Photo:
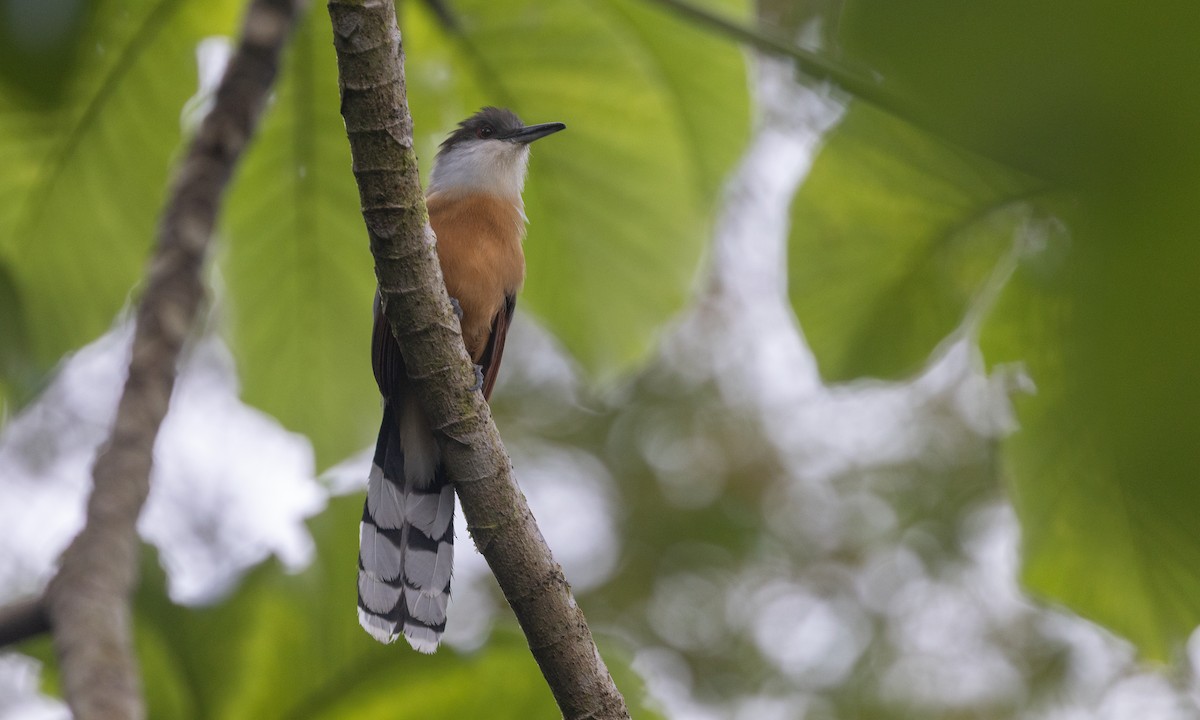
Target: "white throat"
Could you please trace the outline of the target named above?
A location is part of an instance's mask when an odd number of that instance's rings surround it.
[[[484,192],[503,197],[523,209],[523,203],[521,198],[529,160],[529,145],[493,140],[470,140],[454,145],[438,154],[430,177],[429,192],[453,193],[472,192]]]

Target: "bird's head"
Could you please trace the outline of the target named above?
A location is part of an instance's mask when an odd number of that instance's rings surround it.
[[[526,126],[514,112],[503,108],[485,107],[459,124],[458,128],[443,142],[435,159],[430,181],[429,192],[485,192],[520,201],[528,163],[530,143],[564,129],[565,125],[557,122]]]

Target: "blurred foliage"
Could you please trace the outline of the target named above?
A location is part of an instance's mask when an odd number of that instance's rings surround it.
[[[141,275],[166,190],[171,161],[179,149],[181,108],[196,88],[195,44],[205,35],[230,31],[242,4],[231,0],[205,4],[176,2],[138,3],[104,2],[87,5],[93,17],[80,34],[73,52],[83,58],[50,99],[32,97],[13,81],[0,88],[0,238],[0,274],[7,276],[28,350],[25,367],[10,376],[11,363],[1,367],[3,384],[13,386],[6,402],[30,398],[46,370],[66,352],[78,348],[107,329]],[[8,324],[0,332],[8,340]]]
[[[1200,97],[1193,91],[1198,59],[1193,49],[1200,13],[1192,3],[1158,3],[1149,8],[1114,0],[1071,0],[956,3],[951,0],[919,0],[901,5],[879,0],[849,0],[843,19],[843,39],[847,51],[882,74],[887,84],[922,108],[926,125],[974,150],[1041,178],[1081,188],[1160,186],[1189,177],[1200,164],[1200,145],[1195,144],[1193,130],[1200,115]]]
[[[748,106],[743,56],[732,44],[626,0],[582,7],[562,2],[454,3],[462,31],[448,34],[417,2],[403,5],[411,105],[425,170],[446,130],[483,104],[508,104],[530,120],[564,120],[571,131],[536,150],[526,200],[531,229],[527,247],[529,271],[540,279],[522,298],[598,376],[613,376],[646,355],[656,329],[683,305],[700,257],[716,190],[747,136]],[[0,263],[10,274],[37,372],[14,375],[3,365],[2,387],[31,382],[62,356],[106,329],[138,279],[165,191],[170,156],[180,148],[180,109],[196,85],[195,46],[202,36],[233,33],[238,5],[167,1],[98,5],[79,47],[100,57],[67,81],[63,98],[49,107],[8,89],[0,98],[0,158],[9,166],[0,182]],[[229,194],[221,263],[227,323],[248,399],[312,439],[322,468],[339,460],[372,438],[368,409],[377,403],[367,364],[372,277],[337,99],[335,62],[326,14],[319,8],[310,13],[288,53],[278,94]],[[32,393],[19,387],[5,395],[10,405]],[[739,0],[727,0],[724,9],[745,12]]]
[[[347,559],[356,557],[361,497],[339,497],[310,524],[319,554],[301,574],[289,575],[275,562],[259,567],[242,582],[234,597],[210,608],[192,609],[173,605],[166,597],[164,579],[154,563],[146,565],[151,580],[143,582],[138,601],[138,648],[145,674],[150,717],[193,718],[425,718],[429,717],[554,718],[560,714],[519,632],[502,631],[482,650],[464,657],[448,651],[431,657],[374,642],[352,621],[356,588],[346,573]],[[613,670],[628,683],[630,678],[617,667]]]
[[[351,161],[338,101],[337,72],[327,11],[319,4],[312,8],[290,44],[272,105],[231,186],[222,225],[225,235],[218,266],[226,286],[224,313],[246,399],[310,438],[322,468],[367,444],[378,428],[376,389],[364,343],[369,342],[374,273],[367,247],[356,183],[347,182]]]
[[[62,100],[70,80],[85,57],[84,46],[80,41],[90,24],[91,15],[100,3],[89,3],[82,0],[4,0],[0,7],[0,59],[0,82],[25,95],[28,102],[52,105]]]
[[[1200,509],[1195,470],[1200,464],[1200,404],[1192,374],[1200,364],[1200,315],[1195,314],[1198,216],[1193,190],[1200,184],[1194,129],[1200,119],[1200,102],[1192,88],[1200,63],[1194,49],[1200,14],[1188,3],[1141,8],[1124,3],[956,2],[929,0],[901,4],[860,0],[848,4],[842,22],[844,47],[855,60],[871,65],[943,139],[935,143],[892,117],[858,107],[831,139],[798,198],[793,235],[793,301],[828,378],[910,374],[963,317],[989,277],[987,259],[1014,252],[1019,265],[995,312],[978,327],[989,363],[1024,361],[1038,393],[1017,403],[1022,430],[1006,445],[1005,459],[1025,534],[1025,579],[1032,589],[1123,632],[1153,659],[1172,657],[1200,621],[1200,548],[1190,520]],[[1053,189],[1056,198],[1049,208],[1067,228],[1049,232],[990,221],[1012,201],[1040,187]]]
[[[611,404],[560,399],[538,407],[532,383],[505,437],[536,433],[588,448],[613,471],[623,503],[620,577],[586,596],[590,617],[681,658],[696,696],[714,701],[749,693],[802,696],[812,717],[1011,717],[1051,696],[1073,667],[1068,645],[1029,610],[996,609],[972,581],[973,553],[997,476],[1007,476],[1023,531],[1024,577],[1030,588],[1130,637],[1148,658],[1171,659],[1200,619],[1200,539],[1196,536],[1200,341],[1196,304],[1200,95],[1194,93],[1200,14],[1192,5],[1051,1],[854,0],[810,3],[838,14],[836,50],[857,67],[872,67],[920,118],[916,128],[881,108],[855,104],[827,141],[791,212],[790,298],[826,380],[911,378],[950,336],[979,341],[989,364],[1022,363],[1038,391],[1015,399],[1021,429],[998,448],[934,406],[918,418],[910,456],[813,479],[794,470],[812,458],[770,445],[757,419],[657,362],[639,372]],[[563,120],[571,129],[535,150],[528,192],[530,285],[521,300],[594,376],[612,378],[647,358],[656,330],[686,302],[723,179],[744,145],[750,107],[742,55],[732,44],[628,0],[586,3],[464,0],[451,4],[460,26],[450,32],[419,2],[401,6],[416,140],[425,171],[445,130],[484,103],[508,104],[530,121]],[[180,112],[196,87],[196,43],[236,30],[240,1],[55,2],[43,44],[18,43],[19,24],[0,25],[0,403],[11,409],[33,396],[58,358],[103,332],[136,288],[186,123]],[[340,116],[328,20],[318,4],[296,36],[262,130],[231,186],[215,273],[221,321],[237,357],[247,399],[312,438],[322,468],[370,442],[377,403],[366,356],[372,278]],[[335,716],[408,711],[459,717],[553,717],[553,707],[519,640],[506,631],[475,656],[426,658],[375,646],[352,623],[351,583],[358,501],[338,500],[313,525],[318,561],[294,577],[269,564],[255,571],[229,601],[201,611],[171,606],[153,569],[139,599],[139,640],[153,717]],[[971,632],[950,643],[989,659],[995,686],[954,702],[966,657],[913,637],[943,626]],[[796,9],[769,2],[774,22],[794,22]],[[721,0],[715,10],[745,17],[744,2]],[[31,0],[6,0],[0,8],[34,12]],[[749,617],[782,618],[767,633]]]
[[[355,592],[352,561],[357,554],[357,525],[362,513],[361,497],[335,497],[329,508],[309,524],[318,552],[312,564],[300,574],[289,574],[276,560],[262,564],[245,577],[234,594],[209,607],[187,608],[168,600],[165,577],[154,552],[148,548],[136,601],[136,641],[149,717],[178,719],[371,718],[391,719],[440,717],[537,719],[561,717],[552,697],[517,628],[498,629],[484,649],[463,655],[446,649],[431,657],[399,647],[381,645],[362,632],[354,620]],[[654,712],[637,707],[639,682],[620,661],[621,652],[606,647],[606,659],[638,717],[657,718]],[[48,643],[38,640],[24,649],[47,662],[51,658]],[[42,684],[48,692],[58,692],[58,678],[50,671]]]
[[[806,335],[817,354],[823,378],[834,382],[865,376],[900,378],[916,372],[928,359],[932,348],[955,329],[1010,245],[1016,218],[1002,210],[1037,190],[1038,182],[950,145],[897,120],[870,105],[857,104],[833,132],[793,205],[789,264],[790,294]]]
[[[501,388],[522,398],[519,417],[504,403],[497,414],[509,443],[521,444],[530,428],[519,425],[549,414],[548,428],[571,428],[565,441],[592,451],[609,466],[621,497],[621,556],[618,577],[581,597],[593,625],[618,624],[647,654],[662,658],[672,678],[717,717],[912,718],[1012,718],[1055,706],[1081,661],[1045,618],[986,584],[981,554],[994,552],[997,446],[967,429],[939,399],[915,408],[910,445],[902,455],[882,464],[868,447],[835,474],[799,470],[794,455],[831,460],[819,433],[806,445],[780,451],[754,413],[731,406],[712,384],[683,379],[673,358],[663,357],[648,367],[614,404],[598,412],[589,400],[563,418],[563,400],[522,381]],[[753,703],[766,698],[788,709],[771,714]],[[829,422],[846,421],[834,407],[823,416]]]
[[[1014,502],[1022,520],[1026,561],[1023,577],[1029,587],[1103,623],[1135,641],[1148,656],[1164,661],[1177,655],[1200,620],[1200,547],[1193,519],[1200,510],[1200,489],[1194,476],[1200,460],[1200,395],[1193,377],[1200,360],[1195,303],[1195,279],[1200,260],[1192,226],[1178,206],[1163,213],[1131,205],[1123,198],[1108,208],[1079,206],[1068,214],[1071,237],[1049,235],[1046,251],[1028,257],[1006,289],[983,342],[989,357],[1000,361],[1022,359],[1037,386],[1036,396],[1019,398],[1017,407],[1023,427],[1006,446]]]
[[[27,400],[38,383],[37,373],[32,361],[29,335],[20,297],[14,280],[4,267],[0,265],[0,418],[3,418],[4,398],[11,397],[19,403]]]

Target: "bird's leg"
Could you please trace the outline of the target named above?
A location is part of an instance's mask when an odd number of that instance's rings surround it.
[[[462,322],[464,315],[462,308],[460,304],[455,297],[449,295],[449,299],[452,306],[453,311],[455,315],[458,319],[460,323]]]
[[[473,391],[478,391],[482,390],[484,383],[484,379],[483,366],[479,364],[474,364],[474,366],[476,381],[474,385],[471,389]]]

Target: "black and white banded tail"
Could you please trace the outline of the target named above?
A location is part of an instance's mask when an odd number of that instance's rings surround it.
[[[368,483],[368,490],[361,522],[358,581],[358,618],[363,628],[380,642],[391,643],[402,633],[414,649],[428,654],[436,651],[445,627],[453,560],[453,536],[454,494],[443,468],[433,435],[414,398],[387,400]]]

